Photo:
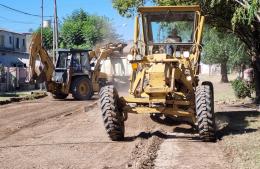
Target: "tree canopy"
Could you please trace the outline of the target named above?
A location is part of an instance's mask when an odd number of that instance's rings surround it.
[[[240,39],[236,37],[233,33],[226,33],[224,34],[221,32],[216,28],[207,27],[205,30],[203,42],[205,45],[203,49],[202,62],[208,64],[220,64],[221,66],[221,76],[222,74],[221,81],[224,82],[228,82],[227,71],[228,68],[240,67],[242,63],[243,64],[249,64],[249,58],[247,53],[247,49],[244,43],[241,43]]]
[[[43,33],[42,31],[43,35],[43,45],[47,50],[51,50],[53,46],[53,32],[51,28],[43,28]],[[41,32],[41,28],[39,28],[38,27],[37,32]]]
[[[259,43],[260,39],[260,22],[259,18],[260,12],[260,0],[173,0],[113,0],[112,3],[114,8],[118,10],[119,14],[126,17],[130,17],[134,15],[136,11],[137,7],[152,3],[156,5],[185,5],[198,4],[201,6],[203,14],[207,17],[207,23],[208,23],[217,27],[221,27],[228,30],[233,31],[237,34],[244,43],[250,48],[252,53],[260,53],[260,47]]]
[[[59,43],[59,47],[66,48],[91,48],[98,43],[102,43],[117,42],[120,40],[120,36],[116,33],[115,29],[112,25],[112,22],[106,17],[88,14],[85,10],[80,9],[72,12],[72,14],[63,19],[63,21],[60,26]],[[53,45],[53,33],[52,28],[43,28],[43,42],[44,46],[47,50],[51,50]],[[37,32],[41,31],[40,27]]]
[[[245,44],[241,43],[240,39],[236,37],[233,33],[228,33],[224,34],[220,32],[215,28],[207,28],[204,34],[204,38],[203,43],[205,44],[203,53],[206,54],[202,57],[202,61],[207,64],[216,64],[225,62],[232,68],[241,65],[242,63],[247,64],[249,64],[249,61],[247,51]]]
[[[99,43],[105,41],[114,41],[120,37],[116,34],[109,19],[108,18],[94,15],[91,15],[84,11],[85,10],[80,9],[75,11],[69,16],[65,18],[61,27],[61,34],[60,32],[61,40],[61,46],[67,48],[91,48],[97,43]]]

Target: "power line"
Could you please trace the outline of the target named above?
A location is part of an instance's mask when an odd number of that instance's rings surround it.
[[[0,16],[0,18],[2,21],[6,21],[11,23],[15,23],[26,24],[30,25],[35,24],[37,23],[31,22],[19,21],[15,20],[11,20],[7,18]]]
[[[31,16],[38,17],[43,17],[40,15],[32,14],[30,13],[15,9],[11,7],[7,6],[3,4],[0,4],[0,6],[1,6],[10,10],[20,13]],[[45,17],[54,17],[52,16],[42,16]]]

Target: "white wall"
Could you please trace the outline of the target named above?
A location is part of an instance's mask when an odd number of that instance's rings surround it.
[[[117,76],[130,76],[130,75],[132,71],[131,65],[125,57],[121,57],[117,58],[113,57],[113,58],[108,59],[104,61],[101,67],[101,72],[107,73],[108,75]]]
[[[26,36],[24,34],[20,34],[12,32],[1,30],[0,31],[0,36],[4,37],[4,45],[0,47],[3,48],[13,50],[15,50],[17,52],[26,52]],[[18,49],[16,43],[18,37],[19,41],[19,45]],[[24,44],[23,42],[24,40]]]
[[[220,65],[217,64],[209,65],[201,63],[200,66],[201,70],[200,74],[215,75],[219,75],[220,73]]]

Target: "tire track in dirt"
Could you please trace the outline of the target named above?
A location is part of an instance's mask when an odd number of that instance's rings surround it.
[[[216,151],[218,148],[218,144],[209,144],[201,142],[197,139],[198,136],[192,132],[189,125],[185,125],[175,122],[171,125],[161,124],[157,123],[150,119],[149,115],[137,115],[129,114],[129,118],[125,123],[126,128],[125,141],[117,142],[110,141],[106,133],[102,119],[100,109],[93,102],[82,102],[50,101],[46,100],[49,106],[53,106],[56,108],[48,109],[49,113],[45,114],[45,118],[33,124],[24,123],[23,125],[28,125],[10,135],[4,139],[0,140],[0,165],[4,168],[54,168],[101,169],[154,169],[187,168],[194,167],[199,169],[207,167],[214,168],[220,167],[225,168],[219,165],[225,161],[219,157],[222,155],[220,150]],[[31,114],[30,120],[35,120],[36,113],[31,109],[21,109],[21,111]],[[38,104],[39,109],[46,109],[46,104],[40,103],[25,103],[34,106]],[[92,106],[83,109],[91,103]],[[7,107],[1,110],[3,114]],[[29,110],[34,112],[25,112]],[[219,152],[219,156],[215,155]],[[17,112],[18,117],[20,112]]]
[[[0,110],[0,116],[2,120],[0,124],[1,129],[0,130],[0,141],[5,139],[14,134],[26,128],[35,127],[33,126],[39,125],[43,122],[61,116],[66,116],[67,114],[76,113],[82,112],[87,110],[84,106],[83,102],[78,102],[74,101],[66,105],[60,101],[52,100],[54,101],[49,101],[41,103],[42,102],[24,102],[25,105],[18,105],[14,104],[6,106],[5,105],[5,109]],[[95,102],[87,102],[89,103],[85,105],[87,106],[89,104],[90,108],[96,105],[98,101],[93,101]],[[42,99],[42,101],[46,101],[46,99]]]
[[[147,134],[142,137],[147,137],[147,139],[141,139],[135,146],[131,153],[131,155],[129,160],[127,163],[127,168],[134,169],[150,169],[154,168],[154,162],[157,156],[157,152],[161,143],[163,142],[163,139],[157,136],[152,136],[151,132]]]
[[[73,113],[81,112],[82,111],[81,108],[77,108],[77,106],[73,106],[72,108],[68,110],[68,109],[61,111],[59,113],[48,116],[42,117],[43,118],[38,118],[33,121],[31,121],[31,122],[18,127],[19,128],[13,128],[15,129],[6,132],[4,136],[0,137],[0,141],[5,139],[10,136],[26,128],[35,127],[33,126],[40,125],[39,123],[44,122],[53,118],[59,117],[60,116],[65,115],[73,110]]]

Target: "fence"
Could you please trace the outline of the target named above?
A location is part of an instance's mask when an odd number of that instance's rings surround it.
[[[26,81],[28,78],[29,73],[29,69],[28,68],[12,67],[0,67],[0,92],[5,92],[14,91],[18,89],[30,89],[31,87]]]
[[[29,89],[33,89],[36,87],[25,82],[28,81],[29,73],[29,68],[11,67],[4,67],[0,65],[0,93],[5,92],[14,91],[18,89],[22,89],[26,90]],[[105,72],[106,73],[114,78],[114,80],[125,82],[125,81],[129,82],[129,77],[131,73],[132,69],[126,58],[127,57],[112,57],[109,59],[104,61],[102,65],[101,72]]]

